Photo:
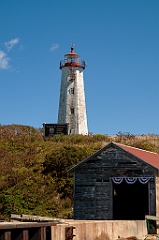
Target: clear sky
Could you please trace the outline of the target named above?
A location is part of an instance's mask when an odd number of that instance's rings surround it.
[[[64,59],[64,55],[70,51],[71,43],[76,43],[75,52],[80,54],[82,60],[86,61],[87,67],[84,71],[84,78],[87,113],[89,132],[102,134],[115,135],[120,131],[124,133],[129,132],[133,134],[159,134],[159,0],[82,0],[78,1],[68,0],[0,0],[0,27],[1,31],[0,38],[0,124],[4,125],[13,124],[29,125],[34,127],[41,128],[43,122],[50,123],[57,123],[58,108],[60,92],[61,71],[59,68],[59,62]]]

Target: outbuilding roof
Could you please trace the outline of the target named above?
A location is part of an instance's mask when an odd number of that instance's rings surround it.
[[[159,169],[159,154],[152,152],[137,148],[125,145],[124,144],[114,143],[115,144],[121,148],[137,157],[146,162],[152,166],[158,169]]]
[[[126,145],[118,143],[112,142],[110,143],[92,155],[82,161],[75,166],[70,169],[69,172],[72,172],[81,165],[85,162],[86,162],[93,157],[98,155],[103,151],[104,151],[108,148],[112,146],[112,147],[114,146],[115,147],[116,146],[129,153],[150,165],[155,168],[158,169],[159,169],[159,154],[152,152],[141,149]]]

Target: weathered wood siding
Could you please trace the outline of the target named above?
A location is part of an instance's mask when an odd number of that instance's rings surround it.
[[[117,146],[109,147],[110,148],[105,148],[102,152],[99,151],[77,168],[75,169],[74,176],[74,219],[113,219],[113,186],[111,178],[114,177],[139,177],[152,176],[151,180],[149,183],[149,189],[148,193],[149,203],[149,214],[153,215],[156,214],[156,196],[155,177],[155,173],[154,168],[129,153],[124,151]]]
[[[158,177],[159,173],[156,177],[156,216],[159,216],[159,175]],[[158,231],[159,233],[159,228]]]

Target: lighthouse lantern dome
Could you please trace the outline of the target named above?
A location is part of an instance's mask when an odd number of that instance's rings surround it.
[[[75,47],[74,43],[71,48],[71,52],[65,55],[64,60],[60,61],[60,69],[62,69],[64,67],[83,67],[81,68],[85,69],[85,61],[81,60],[80,59],[80,55],[74,52],[74,45]]]

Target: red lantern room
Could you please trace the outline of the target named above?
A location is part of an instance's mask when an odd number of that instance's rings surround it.
[[[64,67],[79,67],[85,69],[85,61],[81,60],[80,59],[80,55],[75,53],[74,50],[74,45],[75,47],[74,43],[71,48],[71,52],[65,55],[65,56],[64,60],[61,60],[60,63],[60,69],[62,69]]]

